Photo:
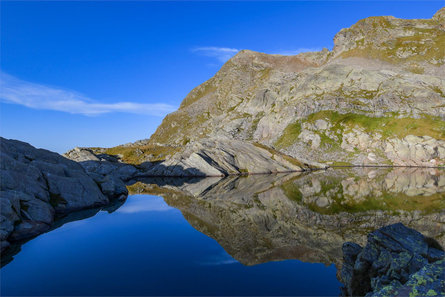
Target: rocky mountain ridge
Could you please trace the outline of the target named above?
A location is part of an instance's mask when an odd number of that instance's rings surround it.
[[[349,28],[341,30],[334,38],[335,45],[332,51],[325,49],[319,52],[304,53],[294,56],[271,55],[245,50],[241,51],[223,65],[213,77],[191,91],[183,101],[177,111],[168,115],[149,140],[110,149],[108,153],[121,154],[125,163],[127,155],[134,156],[136,151],[140,152],[134,162],[166,160],[172,156],[181,159],[181,153],[203,143],[241,141],[248,143],[256,143],[295,159],[328,165],[389,165],[434,167],[445,165],[445,8],[441,8],[431,19],[404,20],[392,17],[371,17],[360,21]]]

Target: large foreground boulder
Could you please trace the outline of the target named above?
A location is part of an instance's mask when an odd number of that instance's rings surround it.
[[[113,176],[102,175],[102,184],[99,178],[93,179],[79,164],[60,155],[43,149],[37,149],[27,143],[0,138],[0,233],[1,251],[9,246],[9,242],[29,238],[48,230],[54,221],[56,216],[60,214],[66,214],[78,210],[106,205],[114,198],[119,195],[126,196],[127,192]]]
[[[363,248],[356,243],[346,242],[343,246],[343,253],[344,263],[341,273],[341,277],[344,284],[343,296],[445,296],[445,253],[438,243],[431,239],[424,236],[415,230],[405,227],[401,222],[377,230],[369,234],[367,245]]]

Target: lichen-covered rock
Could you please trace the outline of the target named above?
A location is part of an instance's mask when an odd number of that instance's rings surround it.
[[[415,230],[406,227],[400,223],[396,223],[379,229],[369,234],[367,244],[363,249],[352,243],[344,243],[343,248],[344,263],[341,275],[345,287],[342,292],[346,296],[433,296],[445,294],[445,279],[444,268],[445,254],[437,242],[425,237]]]

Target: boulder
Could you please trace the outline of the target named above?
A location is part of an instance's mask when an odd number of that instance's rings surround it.
[[[343,256],[344,262],[341,272],[342,281],[345,286],[342,291],[344,296],[433,296],[445,294],[445,278],[444,269],[445,253],[437,242],[424,236],[415,230],[406,227],[399,222],[379,229],[369,234],[366,246],[362,248],[356,244],[348,242],[343,245]]]

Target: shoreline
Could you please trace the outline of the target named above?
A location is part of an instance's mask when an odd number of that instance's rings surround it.
[[[290,174],[293,173],[309,173],[319,171],[325,171],[331,169],[338,169],[361,168],[374,168],[378,169],[385,168],[400,168],[423,169],[438,169],[445,170],[444,166],[435,167],[417,166],[390,165],[340,165],[338,166],[329,166],[325,168],[314,168],[306,170],[282,171],[273,172],[245,173],[238,173],[240,174],[233,173],[226,175],[190,175],[186,176],[176,175],[139,175],[126,181],[130,181],[139,178],[211,178],[220,177],[222,178],[232,176],[240,176],[263,175]],[[130,165],[132,164],[122,163],[125,164]]]

